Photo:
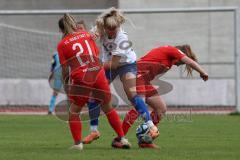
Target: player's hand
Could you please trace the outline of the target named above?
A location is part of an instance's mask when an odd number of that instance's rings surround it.
[[[91,33],[91,37],[93,40],[97,40],[99,36],[98,33]]]
[[[208,79],[208,74],[206,73],[201,73],[200,76],[204,81],[207,81]]]

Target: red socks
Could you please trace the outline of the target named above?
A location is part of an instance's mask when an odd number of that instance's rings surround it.
[[[111,109],[107,114],[106,112],[106,115],[111,126],[115,131],[118,135],[119,137],[123,137],[124,135],[124,133],[122,129],[122,124],[120,118],[117,113],[115,109]]]
[[[155,113],[157,112],[152,111],[150,115],[153,122],[156,127],[158,125],[160,121],[160,117]]]
[[[82,126],[79,115],[77,114],[73,114],[75,115],[71,115],[69,118],[69,125],[72,135],[72,136],[76,145],[77,144],[80,142],[81,142],[82,138]]]
[[[139,113],[134,109],[129,110],[125,116],[123,123],[122,124],[120,118],[118,115],[115,109],[111,109],[106,115],[111,126],[115,131],[118,135],[120,137],[122,137],[127,134],[128,131],[139,115]],[[69,125],[75,144],[81,142],[82,138],[82,125],[78,114],[74,114],[69,117]],[[155,125],[157,125],[158,124],[160,120],[157,114],[153,111],[151,113],[151,117],[154,124]]]
[[[125,116],[122,126],[123,131],[125,135],[126,135],[129,129],[138,117],[139,115],[139,113],[134,109],[132,109],[128,111]]]
[[[134,109],[132,109],[128,111],[125,116],[122,126],[124,134],[126,135],[128,131],[138,117],[139,115],[139,113]],[[150,115],[152,120],[154,124],[154,125],[158,125],[160,121],[160,119],[158,115],[153,111],[152,111]]]

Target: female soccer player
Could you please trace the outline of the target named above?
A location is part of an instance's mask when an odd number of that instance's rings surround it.
[[[113,147],[120,148],[130,148],[130,144],[126,138],[124,138],[124,134],[122,128],[120,119],[116,111],[112,107],[110,103],[111,97],[109,86],[104,73],[104,70],[101,66],[98,60],[98,52],[97,47],[94,41],[89,33],[85,31],[77,31],[77,26],[74,18],[68,14],[64,14],[64,16],[60,19],[58,24],[60,29],[63,34],[63,38],[58,44],[58,52],[62,69],[62,73],[64,85],[64,88],[70,102],[69,115],[69,125],[74,141],[73,149],[83,150],[82,136],[81,133],[82,128],[80,119],[79,115],[82,107],[88,101],[90,96],[92,95],[91,98],[97,101],[101,104],[102,109],[105,113],[110,124],[117,134],[119,139],[118,143],[114,143]],[[67,85],[69,80],[70,78],[71,85]],[[69,74],[69,67],[71,72]]]
[[[136,59],[136,55],[134,51],[130,46],[126,47],[126,45],[130,45],[132,43],[128,39],[127,33],[122,30],[121,25],[125,23],[125,18],[120,11],[114,8],[110,8],[110,9],[103,13],[97,18],[96,23],[96,32],[100,39],[102,51],[102,61],[104,65],[104,68],[106,72],[106,75],[110,82],[114,80],[118,75],[123,85],[124,90],[129,100],[135,108],[143,118],[146,123],[155,134],[154,136],[157,137],[158,135],[158,129],[153,123],[151,119],[150,114],[144,101],[141,96],[138,95],[136,91],[136,76],[137,70]],[[95,138],[91,136],[86,139],[85,143],[90,143]]]
[[[89,101],[87,104],[89,112],[90,120],[90,131],[91,131],[89,135],[85,137],[84,136],[83,142],[85,143],[92,139],[98,139],[100,136],[100,132],[98,130],[98,120],[99,122],[98,118],[94,118],[96,117],[99,117],[100,113],[100,105],[95,102],[96,101],[90,100]],[[77,22],[77,29],[78,27],[77,31],[87,31],[87,28],[85,22],[82,20],[81,20]],[[96,39],[95,35],[93,34],[90,35],[93,37],[91,38]]]
[[[51,68],[51,72],[49,77],[49,81],[51,86],[53,90],[53,93],[50,100],[49,104],[48,115],[52,115],[54,111],[55,107],[56,99],[58,95],[58,92],[61,90],[62,86],[62,76],[59,58],[57,51],[56,53],[55,51],[52,57]],[[81,20],[77,22],[77,31],[85,31],[87,30],[86,25],[84,21],[85,20]],[[96,108],[100,111],[100,107]],[[52,80],[52,84],[51,82]]]
[[[155,125],[159,123],[165,113],[167,108],[165,103],[158,93],[156,88],[151,84],[151,81],[156,78],[156,77],[165,73],[171,69],[172,65],[176,65],[178,66],[186,64],[187,75],[190,76],[192,75],[192,71],[193,69],[199,72],[200,76],[204,81],[208,81],[208,75],[200,66],[197,62],[197,59],[195,55],[192,51],[190,45],[181,45],[179,46],[164,46],[153,49],[140,59],[137,63],[138,67],[138,71],[137,88],[139,95],[145,97],[146,102],[149,106],[153,108],[153,112],[151,114],[152,119]],[[131,109],[126,115],[123,122],[123,129],[126,135],[129,129],[137,118],[138,118],[139,114],[135,109]],[[154,144],[141,143],[139,143],[139,147],[144,148],[159,148]],[[161,85],[160,88],[161,90]]]
[[[144,56],[137,62],[138,66],[138,70],[137,89],[139,94],[145,97],[146,102],[153,110],[151,116],[155,125],[159,123],[165,113],[167,108],[165,103],[161,97],[158,93],[156,89],[150,82],[157,76],[165,73],[171,69],[172,65],[180,66],[185,64],[186,66],[187,75],[190,76],[192,75],[192,71],[193,69],[199,73],[201,78],[205,81],[209,80],[208,79],[208,75],[201,67],[197,62],[197,59],[195,55],[192,51],[190,45],[180,45],[175,47],[171,46],[164,46],[153,49]],[[123,122],[123,130],[126,135],[131,126],[137,118],[139,114],[136,110],[132,109],[126,115]],[[138,143],[141,148],[157,148],[157,146],[153,144]]]

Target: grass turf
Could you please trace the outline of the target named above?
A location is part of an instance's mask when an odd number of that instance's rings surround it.
[[[114,136],[114,133],[109,126],[105,118],[101,117],[100,120],[100,130],[102,134],[101,138],[89,145],[85,145],[82,152],[67,149],[73,144],[67,123],[66,123],[57,119],[53,116],[4,116],[0,115],[0,160],[14,160],[18,159],[25,160],[43,160],[47,159],[56,160],[92,159],[99,160],[101,159],[112,160],[122,159],[120,160],[136,159],[141,160],[152,159],[156,160],[175,159],[179,160],[183,159],[210,160],[219,160],[226,159],[231,160],[236,159],[240,159],[240,116],[192,116],[191,118],[187,117],[169,117],[165,118],[160,127],[161,136],[155,141],[161,148],[160,150],[140,149],[138,148],[135,136],[135,131],[136,125],[132,128],[127,136],[132,145],[132,149],[128,150],[120,150],[111,148],[110,143]],[[83,127],[84,129],[83,135],[86,135],[88,131],[88,123],[85,122]]]

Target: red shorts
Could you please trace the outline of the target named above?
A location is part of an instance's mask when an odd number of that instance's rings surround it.
[[[105,72],[104,69],[101,69],[97,74],[95,73],[94,72],[92,76],[90,71],[87,76],[90,77],[89,78],[86,78],[87,77],[82,76],[80,77],[85,77],[82,79],[72,79],[72,83],[70,87],[69,88],[69,95],[68,93],[69,100],[80,107],[82,107],[87,103],[89,99],[93,99],[97,101],[98,101],[99,104],[106,104],[110,102],[111,98],[111,94],[109,86],[108,81],[105,76]],[[86,81],[86,79],[90,79],[92,80],[90,81]]]
[[[159,93],[158,92],[156,88],[150,83],[150,80],[149,80],[145,77],[140,74],[138,74],[137,77],[138,77],[137,80],[137,91],[138,95],[141,95],[145,97],[150,97],[155,95]]]

